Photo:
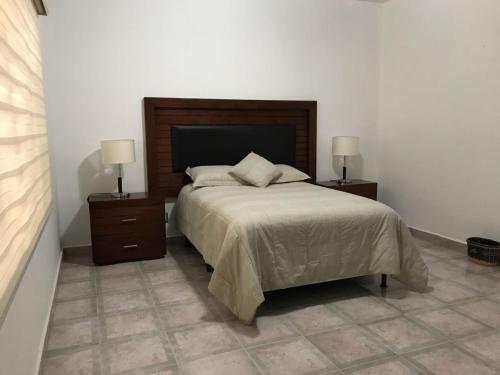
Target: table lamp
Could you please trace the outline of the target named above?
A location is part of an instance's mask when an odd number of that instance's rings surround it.
[[[113,193],[114,196],[118,198],[127,198],[130,194],[122,192],[122,166],[123,164],[135,162],[135,157],[134,140],[130,139],[123,139],[121,140],[105,140],[101,141],[101,159],[103,164],[118,164],[118,193]]]
[[[342,180],[336,180],[340,184],[348,184],[353,181],[347,179],[346,157],[351,156],[358,155],[359,137],[353,136],[336,136],[332,138],[332,150],[334,156],[343,156],[343,175]]]

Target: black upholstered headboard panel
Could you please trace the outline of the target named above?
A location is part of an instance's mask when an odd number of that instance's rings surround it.
[[[171,129],[172,163],[173,172],[183,172],[188,166],[192,167],[202,165],[235,165],[250,152],[252,151],[262,156],[276,164],[284,164],[295,165],[295,151],[296,139],[295,124],[283,124],[279,125],[273,124],[267,125],[235,124],[223,124],[197,125],[188,124],[184,125],[173,125]]]

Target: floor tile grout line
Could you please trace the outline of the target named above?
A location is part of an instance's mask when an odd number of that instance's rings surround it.
[[[42,363],[49,355],[49,357],[57,353],[70,351],[71,352],[77,352],[86,349],[91,349],[94,353],[95,348],[100,346],[100,326],[98,316],[96,285],[94,266],[89,263],[90,273],[88,278],[80,280],[73,280],[65,282],[60,279],[57,282],[57,286],[81,282],[88,281],[92,287],[93,293],[57,301],[53,300],[53,305],[61,303],[70,302],[84,299],[88,299],[94,302],[92,305],[95,309],[95,315],[86,316],[72,319],[63,319],[54,322],[52,315],[51,317],[50,328],[66,325],[76,324],[90,319],[91,325],[91,330],[92,342],[90,343],[68,346],[50,350],[48,350],[47,345],[48,335],[47,335],[44,346],[44,354],[42,359]],[[102,371],[100,354],[98,354],[98,365],[100,373]],[[97,335],[97,342],[94,342],[94,338],[95,332]],[[63,256],[63,260],[60,265],[63,266],[64,260],[64,253]],[[92,327],[95,323],[95,331]],[[72,268],[72,266],[65,266],[68,268]],[[94,368],[95,362],[92,361]]]
[[[230,332],[230,333],[237,342],[239,344],[239,348],[235,349],[235,348],[219,352],[208,354],[205,356],[195,359],[197,360],[208,357],[214,355],[218,355],[231,352],[233,351],[242,350],[257,370],[261,375],[266,375],[263,371],[254,360],[249,353],[246,348],[238,337],[238,336]],[[216,316],[220,320],[217,322],[211,322],[195,323],[190,327],[195,327],[202,324],[229,324],[228,321],[225,321],[221,311],[215,307],[213,309]],[[198,297],[204,302],[208,304],[212,303],[204,298],[203,294]],[[194,282],[196,280],[190,280]],[[198,286],[197,284],[195,290]],[[185,364],[183,360],[183,365]],[[190,362],[189,360],[185,362]]]
[[[379,358],[371,360],[369,360],[359,363],[352,365],[346,366],[339,370],[343,373],[350,370],[360,367],[371,367],[369,366],[375,363],[382,363],[389,362],[393,361],[397,359],[403,362],[409,362],[405,357],[401,355],[396,354],[393,356],[383,358]],[[428,347],[426,348],[422,348],[419,350],[424,350],[430,348]],[[414,366],[411,362],[409,363]]]
[[[101,358],[106,354],[107,363],[109,364],[108,352],[109,346],[120,342],[125,339],[149,334],[152,332],[143,332],[136,334],[127,335],[123,337],[107,338],[107,333],[106,336],[102,330],[106,331],[106,323],[105,319],[110,316],[114,316],[124,314],[141,312],[142,311],[147,311],[148,308],[143,308],[139,309],[135,308],[128,310],[124,310],[114,311],[106,313],[103,305],[100,315],[100,320],[102,340],[100,344],[101,354]],[[100,287],[100,282],[102,279],[96,280],[97,294],[99,297],[99,302],[103,296],[107,296],[131,293],[139,291],[146,291],[141,279],[140,281],[142,288],[140,289],[125,290],[109,291],[104,293]],[[111,369],[103,363],[102,366],[103,374],[111,374]],[[104,278],[103,279],[105,280],[112,278],[120,278],[127,277],[127,274],[122,274]],[[135,270],[133,274],[140,278],[138,264],[135,264]],[[152,306],[148,307],[151,311]]]
[[[454,334],[448,335],[437,328],[430,325],[430,323],[422,321],[416,317],[410,316],[407,317],[409,320],[419,325],[424,327],[432,333],[446,340],[453,340],[458,339],[456,340],[462,339],[471,335],[474,335],[484,333],[489,327],[476,320],[474,320],[465,315],[457,312],[465,318],[480,324],[482,326],[477,330],[475,330],[468,333],[462,334],[455,336]],[[448,307],[444,307],[436,310],[443,310]],[[457,311],[451,310],[455,312]]]
[[[240,347],[241,348],[235,349],[231,349],[220,352],[213,354],[209,354],[200,358],[205,358],[211,355],[221,354],[226,353],[237,350],[243,350],[246,355],[259,372],[259,373],[264,374],[264,371],[260,367],[255,361],[248,351],[249,347],[247,347],[243,344],[238,336],[233,334],[234,337],[237,341]],[[264,345],[271,345],[278,342],[285,340],[302,336],[305,340],[305,337],[300,334],[300,331],[296,330],[299,334],[292,336],[269,341],[251,346],[252,349]],[[224,318],[219,310],[220,309],[215,309],[215,314],[222,320],[216,324],[224,323]],[[202,295],[199,297],[203,300],[205,300],[204,296]],[[333,364],[337,370],[338,368],[330,360],[328,361]],[[196,326],[197,324],[193,325]]]
[[[234,335],[236,339],[240,345],[242,349],[251,362],[257,370],[261,375],[266,375],[263,369],[262,370],[256,361],[255,361],[241,341],[239,337],[236,336],[238,335]]]
[[[499,300],[492,298],[499,293],[485,289],[484,291],[475,289],[456,281],[453,277],[434,277],[435,280],[448,280],[457,284],[462,287],[472,290],[476,295],[472,297],[449,302],[441,301],[444,305],[440,307],[425,308],[417,311],[437,310],[446,308],[455,307],[477,301],[487,300],[499,305]],[[159,315],[159,305],[152,295],[153,292],[149,283],[145,282],[145,272],[137,262],[136,267],[141,276],[141,281],[152,303],[152,307],[154,311],[162,335],[165,339],[174,358],[175,363],[179,366],[184,364],[183,361],[179,361],[175,354],[174,347],[168,335],[168,332]],[[103,295],[99,291],[97,270],[93,267],[91,273],[93,276],[93,285],[94,295],[88,298],[94,298],[96,313],[96,318],[98,322],[97,330],[98,336],[98,345],[101,346],[104,333],[100,323],[102,317],[100,296]],[[446,340],[429,347],[444,345],[451,345],[458,348],[472,357],[489,366],[489,362],[481,358],[476,354],[459,345],[463,341],[472,337],[484,335],[484,331],[468,334],[464,336],[447,338]],[[397,353],[388,348],[390,352],[394,354],[393,358],[399,358],[406,359],[405,355],[427,349],[427,347],[420,347],[420,348],[401,353]],[[254,363],[253,359],[250,355],[247,348],[241,344],[240,340],[236,338],[247,355],[255,366],[258,371],[262,372],[258,365]],[[404,311],[395,306],[387,304],[400,312],[400,316],[406,317],[411,312],[417,312],[416,310]],[[360,285],[371,295],[380,301],[387,303],[384,299],[374,293],[363,285]],[[472,273],[474,275],[487,276],[488,279],[497,279],[490,274]],[[223,320],[222,312],[218,309],[214,309],[215,315]],[[300,335],[294,337],[302,337],[307,340],[307,338],[303,335],[301,330],[297,330]],[[255,346],[275,343],[277,341],[273,341],[260,344]],[[76,282],[80,282],[79,278],[78,280],[68,280],[67,283]],[[354,322],[354,326],[362,328],[360,324]],[[66,283],[58,280],[58,284],[63,285]],[[500,331],[495,327],[491,329],[496,332]],[[79,296],[72,299],[80,299],[85,297]],[[65,299],[57,302],[65,302],[68,300]],[[325,304],[322,299],[319,304]],[[472,320],[476,319],[465,315]],[[131,291],[123,291],[123,293],[128,293]],[[462,274],[467,275],[466,270]],[[339,372],[343,374],[343,369]],[[205,300],[202,294],[201,298]],[[104,366],[100,363],[101,368]],[[285,317],[289,322],[289,318]],[[101,361],[101,354],[99,358]],[[378,321],[376,320],[371,323]],[[221,321],[220,323],[225,323]],[[115,276],[119,277],[120,275]]]
[[[262,375],[266,375],[265,373],[256,362],[245,347],[238,336],[235,334],[233,334],[234,338],[236,339],[240,346],[240,349],[237,350],[243,350],[246,356],[251,362],[258,372],[258,373]],[[218,308],[214,308],[216,316],[220,319],[221,323],[225,323],[229,325],[230,324],[226,321],[225,321],[221,311]]]
[[[175,348],[171,341],[167,331],[164,326],[164,322],[162,320],[159,310],[159,308],[153,295],[153,291],[150,289],[150,285],[146,282],[145,277],[145,273],[141,266],[140,262],[137,267],[138,267],[138,271],[140,276],[142,280],[146,286],[146,290],[152,304],[152,308],[156,317],[159,327],[158,327],[165,339],[168,344],[169,348],[179,372],[184,372],[183,366],[180,360],[177,355]]]
[[[444,340],[437,342],[432,343],[428,346],[424,346],[417,349],[412,350],[399,353],[395,353],[392,349],[391,352],[392,352],[399,358],[405,358],[403,355],[422,350],[435,346],[444,345],[447,343],[454,344],[454,342],[448,338],[447,339],[444,335],[442,338]],[[472,353],[468,352],[470,354],[474,357],[472,358],[478,359],[478,357]],[[434,309],[440,309],[444,308],[447,306],[443,306],[436,308],[431,308]],[[405,316],[405,313],[403,313],[402,316]],[[355,324],[359,326],[358,322]],[[375,297],[379,298],[381,297],[377,296]],[[372,322],[373,323],[378,321],[376,321]],[[390,318],[388,319],[392,319],[394,318]]]
[[[484,360],[474,353],[462,347],[451,340],[446,341],[434,346],[437,347],[449,347],[454,348],[460,351],[465,353],[477,361],[487,367],[495,369],[495,371],[500,369]],[[416,354],[420,352],[424,352],[429,349],[433,346],[425,348],[402,354],[405,356],[411,357],[411,354]],[[412,363],[417,361],[412,358]]]
[[[310,340],[309,340],[307,336],[303,334],[301,330],[297,329],[301,337],[309,343],[320,352],[321,352],[326,359],[338,370],[342,372],[344,368],[341,368],[334,362],[319,348]],[[353,321],[352,323],[343,319],[348,325],[343,325],[335,328],[329,329],[319,332],[314,333],[313,335],[308,335],[311,336],[326,333],[332,332],[336,330],[345,329],[350,327],[354,327],[359,329],[361,327],[357,323]],[[285,316],[285,320],[287,318],[290,324],[294,325],[292,321],[291,321],[289,317]],[[383,346],[392,353],[392,350],[385,345]],[[344,314],[341,314],[342,319]],[[335,311],[338,312],[338,310]]]
[[[98,333],[98,345],[99,351],[98,355],[99,361],[99,373],[104,374],[108,372],[105,368],[104,360],[103,356],[104,354],[102,348],[103,339],[102,324],[103,324],[101,315],[100,310],[100,290],[98,285],[97,274],[98,271],[95,266],[91,267],[94,269],[93,276],[94,299],[95,303],[96,313],[96,318]]]

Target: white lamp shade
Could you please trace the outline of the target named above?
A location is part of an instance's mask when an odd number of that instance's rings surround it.
[[[333,155],[346,156],[350,156],[359,154],[359,137],[353,136],[336,136],[332,138],[332,143]]]
[[[101,159],[103,164],[122,164],[135,162],[135,155],[134,140],[130,139],[125,139],[121,140],[107,140],[101,141]]]

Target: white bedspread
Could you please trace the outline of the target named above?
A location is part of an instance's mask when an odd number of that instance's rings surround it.
[[[183,187],[178,198],[178,227],[201,253],[207,263],[214,267],[208,289],[242,321],[249,322],[253,319],[256,309],[264,300],[263,291],[273,290],[363,275],[384,273],[390,274],[417,291],[423,291],[427,284],[427,268],[416,248],[409,230],[397,213],[384,204],[365,198],[302,182],[269,185],[266,189],[247,186],[223,186],[194,189],[190,184]]]

